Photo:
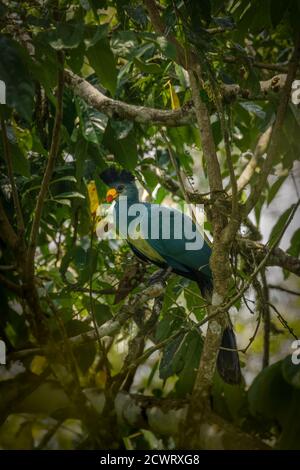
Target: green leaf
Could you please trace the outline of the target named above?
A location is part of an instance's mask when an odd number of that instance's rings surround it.
[[[289,208],[280,216],[278,220],[273,227],[269,238],[269,244],[272,244],[277,237],[279,236],[288,220],[290,215],[294,209],[295,205],[294,204]]]
[[[40,33],[53,49],[58,50],[69,49],[73,49],[78,47],[83,38],[83,23],[77,23],[69,22],[67,23],[57,23],[56,29],[46,32]]]
[[[24,154],[17,145],[11,145],[11,149],[12,161],[14,171],[18,174],[29,178],[31,176],[30,169],[30,165],[28,160],[25,156]]]
[[[249,101],[245,101],[240,103],[240,106],[245,109],[249,113],[255,115],[261,119],[264,119],[265,115],[265,111],[264,113],[263,108],[255,103]],[[250,88],[254,91],[258,91],[257,86],[259,87],[259,82],[257,76],[253,71],[253,69],[249,69],[251,70],[249,71],[254,73],[254,75],[249,76],[247,82]],[[255,88],[256,85],[256,90]]]
[[[174,45],[174,44],[171,43],[163,36],[157,38],[157,43],[163,54],[170,59],[175,60],[176,58],[176,49]]]
[[[83,139],[81,136],[77,139],[75,151],[76,177],[77,180],[80,181],[84,174],[85,163],[87,154],[88,147],[88,143],[86,139]]]
[[[111,153],[115,155],[116,160],[125,168],[131,170],[135,170],[138,158],[136,140],[134,131],[129,132],[126,137],[121,139],[117,139],[116,133],[112,127],[111,123],[108,123],[104,136],[103,140],[103,144]]]
[[[289,254],[295,257],[299,257],[300,251],[300,229],[299,229],[295,231],[291,239],[291,243],[290,246],[287,251]]]
[[[97,304],[96,302],[94,303],[95,315],[96,321],[99,326],[103,324],[112,318],[112,313],[108,305],[102,304],[98,302]]]
[[[84,344],[74,350],[76,361],[80,368],[83,372],[87,372],[88,368],[92,365],[95,355],[96,351],[96,346],[94,342],[90,343]],[[76,336],[80,334],[84,334],[92,329],[88,322],[73,319],[64,325],[69,336]]]
[[[282,373],[283,377],[286,381],[288,383],[293,387],[297,389],[300,389],[300,364],[293,364],[291,355],[289,355],[283,360],[282,365]]]
[[[102,25],[85,25],[84,36],[84,43],[87,49],[95,45],[99,42],[98,41],[102,40],[107,37],[108,31],[108,26],[109,25],[106,24]]]
[[[15,108],[19,115],[28,121],[31,119],[33,108],[34,110],[34,83],[29,74],[29,72],[24,57],[28,54],[17,43],[4,36],[0,37],[0,78],[6,85],[6,102],[8,106]]]
[[[272,24],[274,28],[280,23],[283,18],[289,7],[291,2],[291,0],[275,0],[277,1],[272,0],[270,4],[270,13]]]
[[[177,369],[173,362],[173,359],[176,352],[179,348],[185,336],[185,332],[182,332],[175,338],[168,343],[164,348],[162,358],[160,362],[159,369],[159,377],[164,380],[180,371],[182,368]]]
[[[129,17],[142,28],[146,28],[148,21],[146,11],[143,5],[139,5],[135,6],[125,5],[125,10]]]
[[[278,178],[268,191],[267,202],[268,206],[269,205],[276,195],[283,183],[286,179],[288,175],[289,174],[287,174]]]
[[[111,95],[114,96],[116,90],[117,84],[117,71],[114,56],[110,48],[108,41],[106,39],[97,42],[97,43],[89,48],[86,53],[91,66],[94,70],[101,84],[110,91]]]
[[[76,98],[76,108],[77,108],[80,121],[80,125],[82,134],[86,140],[95,144],[99,146],[101,144],[106,126],[108,121],[108,117],[96,109],[89,106],[80,98]]]
[[[287,362],[291,362],[291,356],[264,369],[255,379],[248,392],[248,397],[249,407],[251,414],[265,423],[266,419],[272,422],[280,425],[281,433],[278,442],[277,447],[281,449],[299,449],[300,415],[299,401],[300,399],[300,392],[298,388],[299,382],[299,366],[295,369]]]
[[[215,24],[224,29],[230,30],[234,28],[235,26],[235,24],[232,17],[228,16],[223,16],[225,17],[213,17],[212,19]]]
[[[120,140],[126,138],[134,128],[134,125],[132,121],[128,121],[124,120],[120,121],[110,120],[110,124],[114,132],[117,139],[118,140]]]
[[[142,72],[152,74],[162,73],[162,67],[155,63],[146,63],[137,58],[136,57],[133,61],[134,63]]]
[[[192,23],[194,32],[198,32],[199,31],[199,27],[201,24],[201,20],[206,20],[204,21],[208,24],[210,22],[211,18],[211,4],[210,0],[203,0],[199,2],[193,0],[189,0],[185,2],[184,2],[188,13]]]
[[[103,324],[112,318],[112,313],[108,305],[100,303],[100,302],[94,300],[93,298],[93,307],[96,320],[96,321],[99,326]],[[83,304],[86,309],[90,312],[91,312],[91,304],[90,297],[88,296],[84,296],[83,300]]]
[[[67,181],[74,182],[76,183],[77,181],[75,177],[71,175],[67,175],[65,176],[51,180],[50,185],[53,184],[60,182],[63,182]]]
[[[181,309],[175,308],[177,309],[170,309],[164,314],[162,319],[159,322],[157,326],[155,336],[157,341],[160,342],[171,336],[174,333],[182,326],[185,316],[184,311]]]
[[[82,194],[76,191],[68,191],[70,192],[65,192],[60,194],[53,199],[59,198],[62,199],[76,198],[85,199],[85,196]]]
[[[206,304],[206,300],[200,298],[200,292],[198,288],[193,289],[195,285],[191,284],[188,289],[184,289],[184,294],[186,301],[188,309],[193,312],[199,322],[201,320],[205,317],[206,313],[204,306]]]
[[[281,371],[282,369],[282,360],[264,369],[258,375],[254,380],[248,392],[248,399],[251,415],[265,417],[272,420],[284,418],[284,408],[291,398],[292,389],[288,383],[283,379]]]
[[[241,421],[245,412],[247,408],[247,395],[244,388],[244,384],[242,383],[239,385],[231,385],[224,382],[218,373],[216,373],[214,378],[212,390],[212,394],[214,409],[215,412],[230,421],[233,420],[237,422]]]
[[[57,54],[55,50],[45,41],[42,35],[38,34],[33,40],[33,44],[35,49],[35,55],[36,61],[31,61],[30,68],[31,72],[35,80],[40,83],[45,90],[47,96],[51,102],[54,106],[56,105],[55,98],[53,94],[53,89],[57,84]]]
[[[199,365],[200,358],[203,345],[203,340],[200,335],[200,331],[198,332],[194,330],[187,334],[185,341],[185,344],[181,345],[181,350],[176,353],[176,358],[175,365],[177,361],[184,366],[179,374],[179,378],[176,384],[176,391],[178,396],[181,397],[186,396],[186,394],[192,392],[197,372]]]

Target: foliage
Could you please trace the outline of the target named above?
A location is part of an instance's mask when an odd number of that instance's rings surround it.
[[[145,289],[145,268],[135,261],[127,245],[119,241],[98,240],[94,232],[96,220],[89,204],[88,183],[93,179],[101,206],[106,189],[99,179],[100,172],[114,161],[117,165],[133,171],[153,202],[183,204],[179,190],[171,192],[167,177],[176,182],[178,178],[165,143],[167,139],[187,181],[189,192],[208,193],[207,166],[195,121],[178,127],[165,127],[121,119],[97,109],[66,85],[63,92],[63,112],[58,153],[42,210],[34,262],[34,291],[26,295],[26,280],[19,264],[22,257],[22,242],[15,251],[0,234],[0,292],[1,300],[0,337],[7,344],[8,367],[0,366],[1,396],[5,397],[0,407],[0,445],[4,448],[97,448],[100,439],[84,413],[76,411],[81,391],[91,389],[108,392],[113,383],[120,390],[126,379],[126,354],[135,337],[146,328],[147,308],[139,308],[140,322],[134,317],[111,337],[73,347],[68,338],[83,334],[118,317],[131,300]],[[106,96],[132,105],[174,110],[191,102],[191,92],[186,70],[177,62],[175,44],[155,32],[144,4],[134,1],[114,0],[7,1],[1,0],[0,77],[6,84],[6,105],[1,105],[0,180],[0,200],[10,224],[28,246],[52,141],[58,104],[57,87],[61,52],[64,56],[64,67],[83,78]],[[217,107],[217,93],[225,85],[238,84],[249,94],[224,104],[235,174],[239,177],[250,159],[260,135],[274,120],[280,98],[277,89],[261,98],[259,81],[270,80],[277,72],[256,64],[287,64],[292,52],[294,34],[300,14],[300,1],[216,0],[172,2],[160,1],[162,20],[184,48],[192,47],[203,67],[205,82],[200,93],[209,108],[214,141],[218,151],[222,178],[227,191],[230,187],[229,172],[226,160],[223,132]],[[153,396],[181,399],[192,393],[203,342],[197,326],[205,318],[205,303],[193,283],[173,275],[167,282],[162,307],[154,329],[146,334],[154,344],[165,343],[160,353],[144,361],[143,380],[128,383],[135,391]],[[249,390],[225,385],[215,376],[212,393],[215,410],[226,419],[273,442],[277,447],[299,449],[299,366],[292,368],[288,357],[259,372]],[[265,212],[291,174],[300,150],[300,108],[290,101],[279,139],[280,143],[270,176],[254,209],[258,230]],[[157,434],[124,426],[117,437],[120,447],[123,437],[129,448],[149,448],[162,445]],[[75,399],[58,377],[49,344],[59,345],[78,394]],[[252,269],[252,260],[232,252],[236,290],[242,289]],[[24,222],[24,232],[18,232],[18,219],[7,159],[9,155]],[[281,233],[295,207],[291,205],[272,226],[269,244]],[[48,339],[43,343],[34,330],[36,306],[41,310]],[[248,185],[240,192],[240,203],[245,202],[251,190],[256,188],[261,169],[261,159]],[[299,228],[291,237],[288,254],[299,257]],[[20,354],[26,349],[35,349],[34,354]],[[30,302],[37,291],[38,304]],[[137,430],[139,438],[130,437]],[[240,297],[234,307],[240,308]],[[24,291],[17,289],[25,283]]]

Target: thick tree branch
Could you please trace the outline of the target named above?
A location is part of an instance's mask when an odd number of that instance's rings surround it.
[[[124,119],[145,124],[150,124],[165,125],[169,127],[186,125],[191,123],[195,120],[194,115],[194,111],[191,104],[187,104],[179,109],[175,110],[163,110],[141,106],[131,105],[124,102],[112,99],[106,96],[84,79],[79,77],[69,70],[65,70],[65,78],[67,85],[71,87],[76,95],[80,97],[90,105],[108,116],[117,119]]]
[[[119,100],[115,100],[106,96],[99,90],[84,79],[75,74],[69,70],[65,70],[65,82],[74,92],[78,96],[84,100],[89,105],[100,111],[109,117],[122,120],[128,120],[144,124],[149,124],[164,125],[168,127],[176,127],[196,123],[195,111],[193,105],[189,102],[184,105],[180,108],[175,110],[165,110],[143,106],[132,105]],[[223,100],[230,101],[241,98],[250,99],[249,90],[243,90],[237,85],[222,85]],[[261,82],[261,86],[263,93],[259,99],[264,99],[271,90],[276,91],[280,90],[285,82],[286,75],[283,75],[281,79],[277,82],[276,77],[265,82]]]
[[[208,176],[211,192],[223,192],[223,187],[221,173],[217,155],[210,123],[210,116],[207,108],[200,96],[198,84],[194,72],[189,72],[191,90],[195,108],[197,122],[199,129],[204,156],[207,164]]]
[[[267,98],[274,93],[278,94],[284,87],[286,82],[287,76],[286,74],[278,74],[268,80],[262,81],[259,82],[260,88],[260,92],[252,92],[251,89],[246,89],[237,84],[223,84],[221,88],[222,88],[223,99],[227,102],[233,101],[237,99],[241,99],[257,101],[269,99]]]
[[[198,369],[192,395],[179,441],[179,446],[185,448],[198,448],[201,437],[201,424],[210,407],[209,395],[215,369],[217,356],[221,340],[222,331],[225,325],[225,318],[223,314],[209,321],[206,335]],[[202,100],[200,96],[197,80],[201,81],[201,69],[199,64],[195,72],[190,69],[189,74],[192,96],[194,103],[198,127],[200,134],[203,152],[207,165],[209,183],[213,201],[222,198],[223,188],[221,173],[213,137],[210,121],[210,116],[206,105]],[[223,276],[228,266],[226,253],[223,253],[224,259],[220,259],[221,247],[220,239],[224,225],[224,219],[216,209],[212,213],[213,235],[214,240],[211,261],[214,283],[213,304],[208,313],[214,314],[217,306],[222,299],[227,287],[226,284],[227,275]]]
[[[282,268],[300,277],[300,259],[299,259],[288,254],[280,248],[275,247],[270,254],[266,262],[266,266],[277,266]],[[258,262],[260,262],[266,255],[269,251],[269,247],[267,246],[252,240],[243,238],[238,238],[238,244],[242,252],[244,252],[246,255],[253,251]]]

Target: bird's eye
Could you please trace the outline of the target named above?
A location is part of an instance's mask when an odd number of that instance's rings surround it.
[[[122,192],[124,188],[124,185],[118,185],[116,188],[118,192]]]

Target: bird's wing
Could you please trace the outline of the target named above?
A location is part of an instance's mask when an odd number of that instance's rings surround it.
[[[175,269],[185,270],[189,268],[203,271],[208,276],[212,275],[208,264],[211,252],[210,248],[190,218],[181,212],[174,209],[153,204],[145,204],[146,210],[140,220],[140,239],[130,240],[131,244],[149,259],[155,262],[163,260]]]

